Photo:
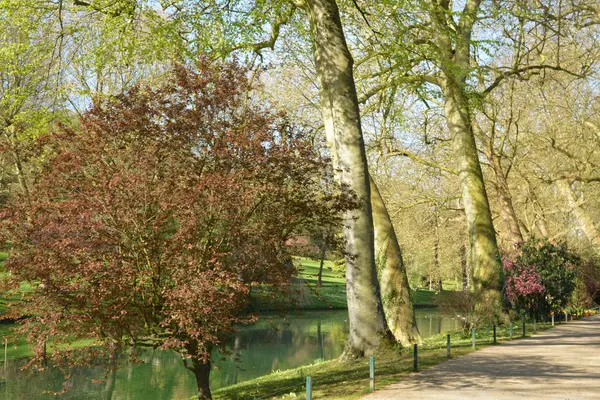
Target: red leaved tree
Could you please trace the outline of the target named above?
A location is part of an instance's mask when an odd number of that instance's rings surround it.
[[[186,367],[196,375],[199,399],[210,399],[209,376],[213,349],[227,355],[227,341],[238,325],[253,322],[256,316],[245,312],[252,288],[259,285],[279,294],[289,289],[293,271],[284,242],[314,222],[336,224],[341,210],[351,206],[350,196],[320,190],[323,182],[330,179],[326,171],[327,162],[304,136],[285,124],[285,118],[246,104],[248,85],[243,68],[231,63],[216,68],[201,60],[197,71],[176,67],[167,83],[157,89],[142,85],[84,114],[79,130],[63,128],[41,139],[40,150],[45,153],[40,175],[31,187],[29,202],[16,197],[2,211],[1,236],[11,247],[6,267],[10,274],[4,284],[14,289],[24,281],[35,287],[28,298],[11,309],[9,317],[26,317],[21,328],[37,350],[37,360],[44,356],[45,342],[69,343],[82,338],[93,338],[98,345],[87,350],[85,355],[75,352],[54,352],[50,360],[69,365],[100,359],[114,363],[124,345],[151,344],[179,352]]]

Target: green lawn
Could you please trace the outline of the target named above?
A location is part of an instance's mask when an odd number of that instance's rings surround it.
[[[332,270],[333,263],[325,260],[321,287],[316,286],[319,267],[319,261],[307,258],[299,258],[295,259],[299,266],[299,281],[295,290],[300,292],[299,299],[295,307],[302,309],[343,309],[347,307],[345,284],[345,276],[343,272],[336,272]],[[253,292],[252,310],[276,310],[289,308],[293,306],[289,299],[275,298],[270,297],[268,289],[258,289]],[[418,306],[431,306],[436,304],[435,300],[438,295],[434,292],[424,289],[417,289],[413,294],[413,303]],[[8,302],[20,300],[18,295],[11,298],[0,297],[0,314],[4,312]],[[2,264],[8,255],[0,251],[0,274]],[[23,291],[28,290],[25,285]]]
[[[19,295],[15,295],[11,297],[0,296],[0,314],[4,313],[8,303],[20,300],[21,296]],[[3,252],[0,252],[0,275],[4,274],[3,268],[3,264],[7,257],[7,253]],[[27,284],[22,284],[20,288],[20,292],[24,293],[31,289],[31,286]]]
[[[331,270],[332,262],[326,261],[324,265],[322,285],[319,289],[316,285],[319,267],[319,261],[306,258],[298,258],[300,265],[300,272],[299,276],[304,279],[316,293],[313,296],[313,302],[312,306],[303,308],[335,308],[346,308],[345,275],[341,272],[334,272]],[[436,292],[424,289],[418,289],[412,291],[414,305],[421,306],[435,306],[438,294]]]
[[[369,392],[369,359],[342,363],[337,360],[322,362],[294,369],[278,372],[218,390],[214,394],[215,399],[229,399],[233,400],[252,399],[305,399],[305,376],[311,376],[314,398],[333,400],[351,400],[356,399]],[[376,389],[397,381],[411,373],[413,366],[412,349],[391,348],[375,356],[375,371]],[[446,346],[446,333],[427,338],[419,350],[419,370],[426,369],[447,359]],[[465,337],[457,332],[451,333],[452,357],[457,357],[472,352],[470,336]],[[493,345],[492,327],[479,329],[477,333],[477,349]],[[509,340],[508,327],[501,326],[497,330],[497,342]],[[541,331],[550,328],[550,324],[537,323],[537,330]],[[520,337],[521,332],[520,328],[513,331],[515,339]],[[530,336],[532,328],[530,323],[527,327]]]

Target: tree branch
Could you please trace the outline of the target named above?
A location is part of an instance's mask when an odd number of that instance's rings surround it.
[[[483,97],[487,96],[487,95],[497,87],[498,87],[503,80],[509,77],[522,74],[523,73],[531,71],[537,71],[549,69],[552,70],[564,72],[575,77],[580,78],[584,78],[585,76],[581,74],[576,73],[565,68],[559,66],[542,64],[543,65],[532,65],[503,72],[482,92]]]
[[[394,149],[386,155],[387,157],[398,156],[406,157],[416,162],[430,167],[435,168],[453,175],[458,175],[458,172],[452,169],[430,160],[425,159],[421,157],[414,153],[404,149]]]
[[[393,87],[398,86],[404,83],[412,83],[413,87],[418,87],[425,83],[431,83],[439,86],[439,82],[436,76],[423,74],[417,75],[406,73],[400,77],[393,79],[375,86],[368,91],[364,94],[358,98],[359,104],[363,104],[367,102],[370,98],[376,95],[380,92],[386,89]]]
[[[247,50],[251,50],[260,55],[260,51],[266,48],[273,50],[276,42],[279,37],[280,33],[281,27],[287,24],[293,15],[296,9],[295,3],[292,3],[292,6],[288,12],[276,20],[272,27],[272,31],[270,36],[267,40],[257,43],[245,43],[234,46],[231,50],[232,52],[238,50],[244,49]]]

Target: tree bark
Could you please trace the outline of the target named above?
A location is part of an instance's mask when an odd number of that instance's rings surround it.
[[[520,227],[519,220],[513,205],[512,198],[502,163],[500,157],[492,153],[490,159],[495,178],[495,186],[498,197],[502,217],[507,229],[507,234],[510,244],[509,252],[515,250],[519,244],[523,242],[523,236]]]
[[[544,212],[544,208],[540,204],[534,188],[529,180],[526,180],[527,186],[527,196],[531,202],[533,215],[533,219],[532,228],[535,227],[543,237],[548,238],[550,237],[550,232],[547,226],[546,222],[546,218]]]
[[[293,3],[302,6],[307,13],[310,23],[313,50],[320,90],[324,121],[327,133],[332,137],[336,147],[332,151],[337,164],[337,175],[341,184],[354,192],[360,202],[359,208],[346,213],[345,218],[344,231],[346,242],[346,284],[350,331],[343,358],[354,358],[372,354],[379,348],[383,338],[391,336],[386,323],[380,296],[380,290],[375,266],[373,220],[370,196],[369,176],[355,85],[353,75],[353,60],[348,49],[342,27],[338,8],[335,0],[298,0]]]
[[[112,368],[107,379],[103,392],[103,399],[106,400],[112,400],[114,392],[116,381],[116,368]]]
[[[184,357],[184,366],[194,374],[196,380],[198,395],[198,400],[212,400],[212,396],[209,382],[211,366],[211,362],[204,362],[196,357],[190,357],[191,366],[188,362]]]
[[[195,340],[190,339],[186,346],[187,354],[191,357],[187,358],[184,355],[183,362],[185,368],[192,372],[196,379],[198,395],[198,400],[212,400],[212,396],[209,381],[211,369],[211,364],[209,360],[203,360],[198,357],[200,344]],[[209,355],[212,350],[212,346],[208,346],[210,347],[204,349]]]
[[[586,211],[579,205],[574,193],[569,182],[565,180],[558,180],[556,183],[557,188],[567,201],[570,209],[577,222],[579,228],[589,240],[594,247],[597,253],[600,253],[600,234]]]
[[[327,250],[327,245],[326,238],[324,238],[321,244],[321,248],[320,263],[318,275],[317,286],[321,287],[322,283],[322,277],[325,258]]]
[[[469,288],[469,278],[467,262],[467,249],[465,244],[463,243],[461,246],[460,250],[461,260],[462,282],[462,291],[467,292]]]
[[[373,208],[373,213],[375,232],[375,242],[376,256],[382,300],[388,326],[395,339],[404,346],[422,341],[417,328],[409,284],[398,240],[387,209],[376,184],[371,177],[371,200]]]
[[[466,216],[470,249],[470,265],[473,271],[473,287],[479,298],[478,307],[486,312],[496,309],[500,302],[500,283],[499,268],[497,260],[498,250],[493,222],[472,126],[472,119],[466,95],[461,87],[455,84],[456,77],[445,79],[442,86],[445,98],[445,112],[448,126],[453,137],[459,175],[459,179]]]
[[[493,316],[500,307],[501,298],[499,266],[497,261],[498,249],[494,227],[473,130],[473,117],[470,107],[467,91],[467,77],[472,68],[471,41],[473,25],[477,20],[481,0],[466,0],[457,24],[452,24],[447,21],[456,21],[448,16],[452,12],[449,2],[431,2],[429,10],[436,34],[434,40],[438,48],[437,55],[441,72],[437,82],[441,88],[444,100],[445,117],[453,140],[463,204],[466,216],[470,251],[470,264],[473,280],[473,290],[477,297],[477,308],[482,314]]]
[[[443,285],[441,271],[441,264],[439,258],[440,237],[439,236],[439,213],[436,205],[436,209],[434,215],[435,219],[434,224],[434,263],[435,281],[438,291],[441,292],[443,291]]]

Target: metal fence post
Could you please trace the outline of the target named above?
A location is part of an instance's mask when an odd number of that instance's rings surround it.
[[[552,326],[555,326],[554,314],[551,315],[552,322]]]
[[[370,391],[373,392],[374,390],[375,385],[374,381],[375,377],[374,358],[376,358],[374,356],[370,356],[369,365],[370,363]]]
[[[535,335],[536,331],[536,319],[534,316],[533,323],[533,332]]]
[[[451,358],[451,339],[450,334],[447,334],[447,357],[450,358]]]
[[[312,377],[308,376],[306,378],[306,400],[312,400],[312,383],[311,378]]]
[[[416,344],[414,344],[413,349],[414,349],[413,354],[414,357],[413,362],[413,370],[416,372],[418,372],[418,345]]]
[[[522,325],[522,336],[525,337],[526,335],[526,323],[524,319],[523,318]]]
[[[472,331],[472,348],[475,349],[476,347],[476,328],[473,328]]]
[[[564,313],[565,317],[565,322],[568,322],[568,313],[565,309]]]
[[[496,344],[497,343],[497,339],[496,324],[494,324],[493,327],[493,344]]]

